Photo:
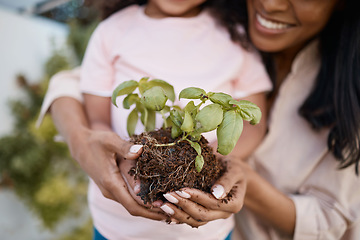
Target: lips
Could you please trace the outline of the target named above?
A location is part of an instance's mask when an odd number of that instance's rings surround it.
[[[290,28],[292,26],[291,24],[276,22],[266,19],[259,14],[256,14],[256,19],[259,24],[263,27],[270,30],[282,30]]]

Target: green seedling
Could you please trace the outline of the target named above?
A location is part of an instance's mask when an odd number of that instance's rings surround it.
[[[180,137],[178,141],[166,144],[159,144],[156,146],[170,146],[182,141],[188,141],[198,154],[195,160],[196,171],[200,172],[204,164],[204,160],[201,154],[201,148],[198,142],[202,133],[212,131],[216,129],[218,145],[217,150],[220,154],[225,155],[229,154],[235,146],[243,130],[243,120],[248,121],[253,125],[259,123],[261,116],[261,110],[257,105],[251,102],[244,100],[237,101],[227,94],[219,92],[206,92],[202,88],[191,87],[183,89],[179,95],[179,99],[192,99],[184,108],[174,105],[175,95],[173,86],[162,80],[156,79],[150,80],[146,76],[138,81],[132,80],[121,83],[113,92],[112,99],[112,103],[116,106],[116,98],[122,95],[126,95],[123,101],[123,107],[128,110],[133,104],[135,106],[129,115],[127,121],[127,129],[129,136],[133,135],[139,118],[147,131],[155,130],[155,120],[156,112],[161,113],[164,121],[163,127],[171,127],[171,137],[174,139]],[[169,99],[171,103],[171,106],[167,105]],[[212,103],[204,105],[208,101]],[[197,104],[192,100],[197,100]]]

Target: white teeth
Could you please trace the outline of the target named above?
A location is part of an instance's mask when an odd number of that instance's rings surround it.
[[[258,14],[256,14],[256,17],[261,26],[262,26],[269,29],[285,29],[289,27],[291,26],[289,24],[279,23],[267,20],[262,17]]]

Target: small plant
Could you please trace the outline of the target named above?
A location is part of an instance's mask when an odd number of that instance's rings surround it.
[[[127,95],[123,101],[123,107],[128,110],[133,104],[135,107],[128,116],[127,123],[127,129],[129,136],[133,135],[140,115],[141,122],[145,127],[146,132],[155,130],[155,119],[156,112],[161,112],[164,122],[163,128],[171,127],[171,137],[174,139],[182,136],[176,141],[171,143],[161,144],[156,144],[156,146],[171,146],[183,141],[187,141],[195,150],[197,154],[195,161],[196,170],[200,172],[204,166],[204,161],[199,143],[202,133],[212,131],[216,129],[218,143],[217,150],[220,154],[225,155],[229,154],[235,146],[243,130],[243,120],[250,121],[251,124],[258,124],[261,118],[261,112],[258,106],[251,102],[243,100],[239,101],[235,100],[229,95],[224,93],[206,92],[202,88],[190,87],[182,90],[179,95],[179,99],[191,99],[184,108],[174,105],[175,95],[173,86],[162,80],[156,79],[150,80],[146,76],[138,82],[134,80],[126,81],[120,84],[113,92],[112,99],[112,103],[116,106],[116,97],[123,95]],[[171,106],[166,105],[169,99],[172,102]],[[137,88],[139,93],[133,93]],[[194,100],[198,100],[199,103],[195,104]],[[208,101],[212,103],[204,105]]]

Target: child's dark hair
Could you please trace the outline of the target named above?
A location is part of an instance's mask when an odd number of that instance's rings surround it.
[[[343,0],[341,3],[343,4],[342,9],[335,11],[333,15],[322,32],[319,35],[319,47],[321,58],[321,67],[319,72],[313,89],[299,110],[299,114],[307,120],[315,130],[319,131],[325,128],[329,128],[330,132],[328,138],[328,148],[340,162],[340,168],[345,168],[355,164],[355,173],[359,176],[360,146],[360,16],[358,13],[357,0]],[[238,11],[242,15],[241,20],[247,30],[248,25],[247,21],[246,0],[227,0],[237,2],[237,7],[234,7],[234,11]],[[271,53],[262,53],[263,60],[274,83],[276,75]]]
[[[202,5],[207,7],[215,18],[218,19],[219,23],[228,30],[232,40],[235,42],[241,43],[243,47],[247,47],[248,42],[243,32],[239,32],[239,22],[241,22],[240,16],[243,16],[237,12],[232,9],[238,5],[237,1],[233,1],[227,2],[227,0],[208,0]],[[85,4],[94,6],[100,10],[100,16],[103,20],[108,17],[112,14],[124,8],[134,4],[141,5],[146,4],[148,0],[86,0]]]

